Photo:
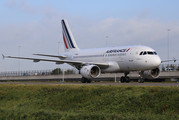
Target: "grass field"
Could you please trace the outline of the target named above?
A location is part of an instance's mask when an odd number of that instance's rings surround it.
[[[61,120],[78,119],[82,120],[85,119],[92,119],[90,120],[99,119],[109,120],[111,119],[118,120],[145,119],[153,120],[154,119],[158,120],[159,119],[164,120],[175,119],[179,119],[179,87],[148,87],[126,86],[103,86],[97,85],[93,86],[87,85],[25,85],[8,84],[4,85],[0,84],[0,119],[63,119]]]

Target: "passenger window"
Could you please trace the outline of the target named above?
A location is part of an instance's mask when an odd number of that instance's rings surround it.
[[[146,50],[143,54],[144,55],[148,54],[147,53]]]
[[[142,52],[138,55],[142,55],[143,54],[143,50]]]

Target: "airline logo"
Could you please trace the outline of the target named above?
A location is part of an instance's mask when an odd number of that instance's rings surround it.
[[[67,25],[66,25],[64,20],[62,20],[62,29],[63,33],[61,34],[63,34],[63,38],[66,49],[71,49],[75,48],[74,43],[73,45],[73,41],[70,35],[70,32],[68,30]]]
[[[131,49],[130,48],[125,51],[127,52]]]
[[[107,53],[114,53],[123,52],[127,52],[131,49],[130,48],[128,49],[119,49],[107,50],[106,54]]]

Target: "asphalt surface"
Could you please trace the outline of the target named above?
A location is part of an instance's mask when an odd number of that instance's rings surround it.
[[[177,83],[136,83],[138,82],[134,83],[121,83],[117,82],[119,83],[102,82],[95,82],[89,83],[73,82],[63,82],[65,83],[59,82],[0,82],[0,84],[16,84],[31,85],[60,85],[58,84],[67,85],[114,85],[127,86],[125,85],[132,86],[177,86]]]

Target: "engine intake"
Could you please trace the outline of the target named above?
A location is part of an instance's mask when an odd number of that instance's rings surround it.
[[[87,66],[83,66],[80,70],[80,74],[84,77],[88,79],[91,79],[99,77],[99,76],[101,72],[100,68],[98,66],[94,65],[89,65]]]
[[[143,78],[150,79],[155,79],[159,77],[160,73],[160,69],[158,68],[156,68],[148,71],[144,71],[143,75],[145,77]]]

